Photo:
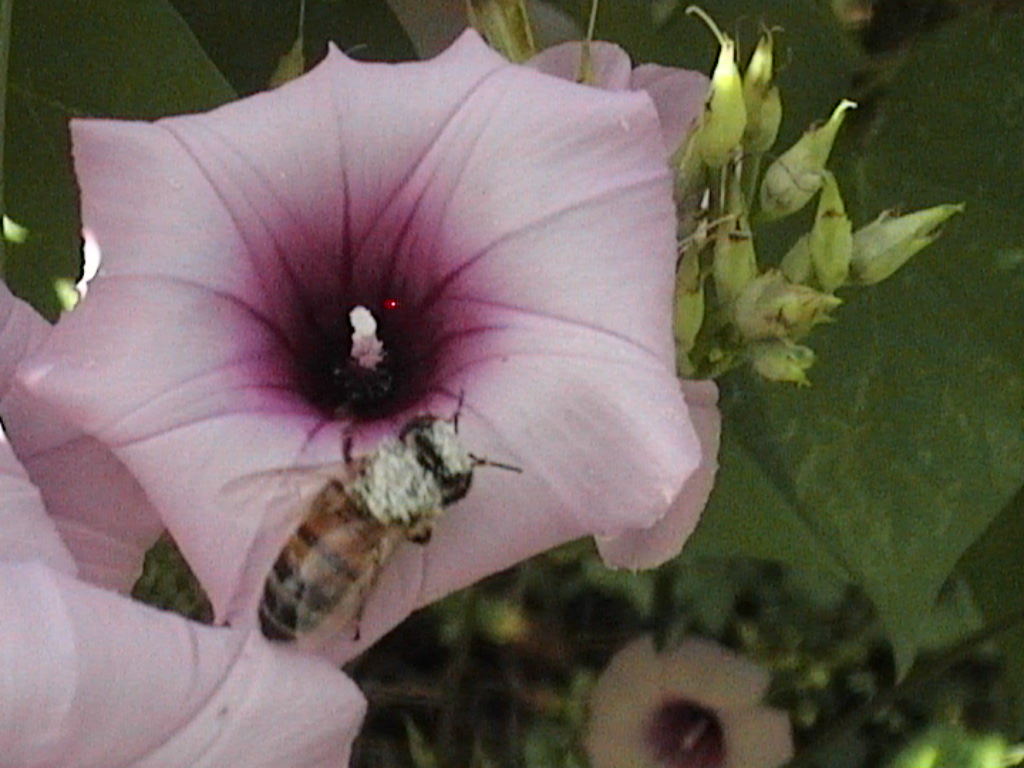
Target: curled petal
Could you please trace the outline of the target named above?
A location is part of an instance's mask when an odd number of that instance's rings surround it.
[[[634,90],[644,90],[651,96],[657,109],[667,150],[672,154],[679,148],[701,114],[709,86],[708,78],[701,72],[652,64],[646,64],[634,68],[631,85]]]
[[[283,653],[258,637],[240,631],[211,629],[77,582],[37,562],[0,565],[0,603],[5,619],[0,630],[0,670],[6,683],[0,701],[0,717],[5,724],[4,764],[79,766],[112,765],[150,766],[331,766],[347,764],[351,744],[366,706],[354,684],[328,664]]]
[[[20,539],[29,547],[44,546],[52,556],[43,559],[67,573],[75,573],[76,567],[67,562],[67,547],[76,562],[79,577],[106,587],[127,591],[138,576],[145,550],[158,536],[163,527],[140,487],[121,462],[109,450],[68,423],[54,408],[32,396],[13,376],[14,365],[45,341],[52,327],[28,305],[12,296],[6,286],[0,285],[0,406],[6,431],[20,464],[5,442],[4,461],[12,466],[8,475],[26,486],[17,498],[30,498],[39,507],[33,514],[33,527],[51,529],[55,526],[63,541],[54,543],[52,534],[3,534],[15,545]],[[12,515],[5,519],[10,527],[20,517]]]
[[[75,563],[61,539],[52,519],[48,516],[38,491],[29,479],[24,469],[17,461],[4,433],[0,431],[0,499],[3,505],[3,513],[0,517],[0,561],[38,560],[57,570],[72,575],[76,573]]]
[[[681,385],[700,444],[700,463],[686,481],[680,494],[675,498],[664,517],[647,529],[632,530],[610,539],[597,539],[598,549],[605,563],[611,567],[634,569],[653,568],[678,555],[684,543],[694,531],[711,491],[716,473],[721,423],[721,415],[717,407],[718,391],[714,383],[709,381],[682,381]]]
[[[29,353],[35,350],[49,335],[51,328],[47,322],[26,303],[13,296],[5,284],[0,281],[0,354],[0,399],[6,397],[9,392],[17,364]]]

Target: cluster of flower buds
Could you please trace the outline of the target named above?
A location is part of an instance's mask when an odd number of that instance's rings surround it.
[[[673,158],[680,208],[702,200],[698,219],[681,233],[676,290],[675,328],[679,375],[711,378],[746,362],[766,379],[807,385],[807,370],[815,360],[814,351],[799,343],[817,323],[826,322],[841,302],[834,292],[845,287],[871,285],[886,278],[937,237],[944,222],[965,207],[961,204],[945,204],[900,217],[887,212],[855,232],[846,211],[836,177],[825,168],[836,137],[852,101],[842,100],[825,123],[810,128],[761,173],[762,160],[775,143],[782,117],[782,104],[773,71],[773,31],[764,29],[742,76],[737,60],[737,46],[701,9],[692,6],[686,11],[701,16],[721,44],[704,111]],[[818,203],[812,226],[771,269],[759,266],[751,223],[769,222],[800,212],[818,195]]]

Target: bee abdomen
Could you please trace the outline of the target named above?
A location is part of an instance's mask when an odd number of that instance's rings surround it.
[[[363,526],[351,519],[345,525],[320,530],[315,524],[303,523],[289,541],[268,575],[259,609],[259,622],[264,635],[271,640],[290,641],[305,632],[313,630],[342,602],[361,578],[365,578],[363,571],[353,559],[362,548],[352,544],[368,545],[359,534]]]
[[[263,598],[259,607],[258,614],[261,632],[268,640],[284,642],[294,641],[296,637],[296,628],[297,616],[294,604],[286,604],[279,601],[276,594],[269,584],[265,586]]]

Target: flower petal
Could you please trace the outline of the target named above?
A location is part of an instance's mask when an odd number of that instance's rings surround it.
[[[29,306],[11,295],[6,287],[0,284],[0,410],[6,430],[22,464],[18,464],[6,443],[4,462],[11,461],[11,476],[34,487],[24,489],[24,495],[40,505],[33,525],[51,530],[55,522],[63,542],[45,546],[50,553],[61,552],[45,560],[71,574],[76,567],[66,562],[65,544],[74,556],[79,577],[104,586],[127,591],[139,574],[145,550],[158,536],[163,527],[138,484],[108,449],[69,425],[49,405],[32,397],[13,376],[14,366],[48,337],[52,327]],[[52,534],[43,535],[40,529],[37,536],[24,534],[23,539],[32,546],[52,539]],[[7,525],[13,525],[18,516],[6,516]],[[13,543],[23,534],[6,534]]]
[[[745,710],[758,705],[768,688],[770,677],[768,671],[749,660],[713,642],[692,637],[661,656],[663,690],[698,703],[708,708],[724,713],[734,710]]]
[[[347,764],[351,744],[366,705],[353,683],[326,663],[281,652],[260,638],[237,631],[208,628],[77,582],[38,563],[0,564],[0,604],[5,621],[0,626],[0,674],[6,682],[0,700],[0,721],[5,722],[4,760],[11,765],[59,765],[63,768],[100,765],[165,766],[333,766]]]
[[[645,768],[655,762],[651,744],[646,740],[653,717],[667,704],[685,703],[712,713],[722,729],[726,768],[774,768],[792,757],[793,745],[788,715],[760,704],[771,678],[767,670],[713,642],[697,638],[687,639],[673,649],[658,653],[650,636],[643,636],[631,642],[616,654],[600,676],[591,694],[586,746],[594,768]]]
[[[632,89],[646,91],[653,100],[659,116],[666,148],[670,154],[679,148],[698,117],[702,114],[710,83],[707,77],[701,72],[646,63],[633,70],[631,85]]]
[[[23,468],[17,461],[4,433],[0,430],[0,498],[3,504],[3,512],[0,516],[0,561],[37,560],[44,562],[54,569],[73,575],[76,571],[75,563],[60,538],[53,521],[47,514],[38,490],[32,484]]]
[[[11,386],[16,366],[28,353],[37,349],[50,333],[51,328],[47,322],[26,303],[13,296],[5,284],[0,281],[0,399],[6,397]]]
[[[632,67],[629,55],[619,46],[613,43],[602,41],[594,41],[590,43],[591,51],[591,60],[595,87],[614,91],[625,90],[630,87]],[[570,81],[576,81],[580,78],[583,52],[583,45],[579,42],[568,42],[545,49],[528,61],[527,65],[540,71]]]
[[[667,155],[674,153],[680,146],[697,118],[701,115],[709,86],[708,78],[701,72],[646,63],[632,70],[629,56],[623,49],[612,43],[594,40],[590,45],[595,86],[607,90],[631,90],[647,92],[653,100],[660,120]],[[579,41],[564,43],[544,50],[527,62],[527,66],[566,80],[575,81],[580,77],[583,52],[583,45]]]
[[[790,760],[794,752],[790,719],[787,712],[766,707],[756,707],[739,712],[731,712],[722,717],[723,728],[728,748],[724,768],[777,768]]]
[[[643,739],[644,731],[648,719],[662,702],[662,668],[651,637],[644,636],[631,642],[616,654],[600,677],[591,694],[586,739],[586,747],[594,768],[646,768],[650,763],[650,751]]]
[[[678,555],[683,545],[695,529],[711,491],[716,473],[720,434],[721,416],[717,406],[717,387],[712,381],[683,381],[681,383],[695,431],[700,442],[700,464],[691,474],[663,518],[647,529],[632,530],[611,539],[597,539],[597,546],[604,562],[611,567],[632,569],[653,568]]]

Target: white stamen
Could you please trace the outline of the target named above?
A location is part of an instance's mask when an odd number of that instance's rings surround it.
[[[351,357],[360,367],[373,370],[384,360],[384,353],[383,344],[376,335],[377,323],[371,312],[365,306],[356,306],[349,314],[351,324],[353,328],[351,352]]]

